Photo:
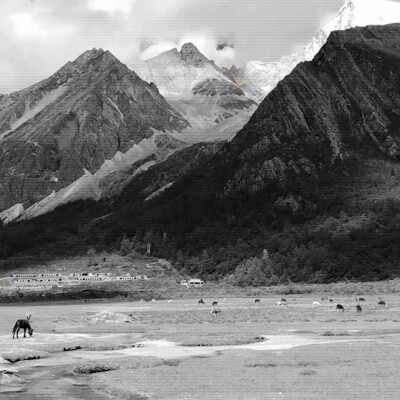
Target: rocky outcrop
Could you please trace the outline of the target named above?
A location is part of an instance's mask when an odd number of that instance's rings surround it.
[[[205,65],[210,63],[210,62],[197,48],[193,43],[187,43],[183,45],[181,49],[180,54],[182,61],[186,63],[195,67],[201,67]]]
[[[153,135],[154,130],[180,132],[190,124],[163,98],[154,84],[147,84],[108,51],[94,49],[84,53],[73,62],[69,62],[49,78],[24,90],[0,97],[0,136],[1,144],[0,167],[0,211],[18,202],[28,205],[41,199],[52,192],[68,185],[83,175],[83,168],[92,173],[97,171],[105,161],[113,158],[117,151],[125,152],[135,144]]]

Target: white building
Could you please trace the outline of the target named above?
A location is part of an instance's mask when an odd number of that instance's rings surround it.
[[[199,287],[204,285],[204,281],[203,281],[200,279],[190,279],[188,280],[181,280],[181,285],[189,287]]]
[[[203,281],[199,279],[191,279],[187,282],[188,286],[188,287],[192,287],[203,286],[204,285],[204,281]]]

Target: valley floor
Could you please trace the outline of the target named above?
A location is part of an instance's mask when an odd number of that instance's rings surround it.
[[[378,296],[367,295],[362,313],[356,313],[356,297],[333,296],[333,303],[321,299],[321,295],[285,295],[288,307],[276,306],[281,296],[261,297],[258,305],[252,297],[204,298],[206,305],[199,305],[195,298],[169,301],[104,303],[96,302],[45,303],[1,306],[0,347],[0,388],[1,399],[172,399],[315,399],[400,399],[400,373],[398,367],[398,351],[400,347],[400,296],[396,294],[385,295],[386,307],[377,306]],[[11,331],[16,319],[23,318],[27,312],[32,314],[33,337],[12,339]],[[222,311],[220,317],[213,317],[210,312],[212,301],[217,301]],[[345,307],[345,312],[337,312],[334,307],[339,303]],[[312,307],[312,301],[319,301],[322,307]]]

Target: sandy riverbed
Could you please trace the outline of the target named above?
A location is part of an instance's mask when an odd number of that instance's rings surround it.
[[[184,399],[311,399],[315,398],[392,399],[400,398],[400,385],[397,355],[400,343],[400,298],[394,295],[386,299],[388,306],[383,309],[378,307],[375,299],[367,299],[361,314],[356,313],[354,298],[335,298],[335,304],[326,303],[317,308],[312,308],[312,295],[288,299],[289,307],[278,307],[274,305],[277,299],[262,299],[259,306],[251,298],[217,299],[222,310],[221,317],[215,318],[210,315],[210,299],[203,307],[191,299],[142,303],[91,303],[47,304],[8,306],[1,307],[2,324],[0,328],[0,355],[40,356],[40,358],[10,364],[0,358],[0,370],[10,371],[1,375],[0,393],[2,399],[81,399],[85,398]],[[28,310],[32,315],[32,325],[35,330],[32,338],[13,340],[10,332],[16,318],[22,318]],[[336,301],[345,304],[346,312],[338,313],[334,308]],[[88,374],[76,373],[77,368],[86,371],[106,371]]]

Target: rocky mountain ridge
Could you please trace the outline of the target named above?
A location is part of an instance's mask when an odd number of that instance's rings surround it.
[[[179,132],[190,125],[160,94],[155,85],[146,83],[108,51],[94,49],[84,53],[73,62],[69,62],[49,78],[21,91],[0,97],[0,135],[1,145],[0,168],[0,210],[21,203],[29,205],[73,182],[84,174],[84,169],[93,174],[99,169],[106,160],[112,159],[117,152],[126,152],[135,144],[154,135],[154,130],[174,132]]]
[[[229,147],[229,158],[234,159],[235,167],[224,187],[227,194],[244,190],[253,193],[266,188],[270,182],[286,184],[286,178],[291,176],[295,181],[305,175],[317,179],[320,175],[340,167],[355,153],[375,154],[396,161],[400,158],[400,139],[398,128],[400,109],[399,77],[396,73],[400,60],[398,41],[400,37],[400,24],[382,26],[372,26],[333,32],[313,61],[300,63],[291,74],[282,80],[263,102],[243,130],[239,132]]]

